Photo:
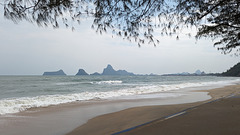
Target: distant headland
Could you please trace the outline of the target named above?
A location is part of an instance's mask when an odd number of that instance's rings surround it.
[[[222,73],[222,76],[229,76],[236,77],[240,77],[240,63],[238,63],[225,72]]]

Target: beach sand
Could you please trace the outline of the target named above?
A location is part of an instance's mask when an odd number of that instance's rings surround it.
[[[77,128],[71,132],[66,135],[78,135],[82,134],[87,135],[104,135],[109,134],[118,133],[125,130],[145,123],[150,122],[150,123],[140,126],[129,131],[120,134],[138,135],[143,134],[145,135],[158,134],[160,133],[165,135],[176,134],[192,135],[193,134],[209,134],[207,135],[214,134],[240,134],[240,94],[239,96],[240,89],[240,85],[234,85],[232,86],[228,86],[211,90],[204,90],[204,92],[209,92],[209,95],[211,95],[212,99],[200,102],[190,103],[186,104],[170,105],[148,106],[142,107],[136,107],[113,113],[102,115],[89,120],[87,123]],[[183,110],[187,109],[182,115],[168,119],[164,119],[164,117],[183,111]],[[231,95],[236,95],[232,97],[228,97]]]

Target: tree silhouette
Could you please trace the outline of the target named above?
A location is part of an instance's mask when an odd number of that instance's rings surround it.
[[[9,19],[17,23],[22,20],[26,20],[32,23],[36,23],[40,26],[50,26],[57,28],[63,24],[67,27],[70,27],[74,30],[73,22],[80,22],[82,18],[89,17],[93,18],[93,22],[92,26],[98,33],[110,32],[114,35],[120,36],[131,41],[137,42],[139,46],[145,43],[151,43],[155,45],[160,42],[158,38],[158,34],[171,36],[174,35],[178,40],[180,32],[185,28],[196,28],[197,30],[196,39],[204,37],[213,39],[215,41],[214,46],[218,46],[218,49],[225,53],[230,53],[233,49],[236,54],[239,50],[240,42],[240,0],[6,0],[0,4],[4,6],[4,16]]]

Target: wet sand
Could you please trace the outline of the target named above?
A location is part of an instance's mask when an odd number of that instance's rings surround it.
[[[35,108],[30,109],[26,111],[20,113],[0,116],[0,134],[3,135],[39,135],[64,135],[70,132],[79,126],[87,122],[88,120],[98,116],[111,113],[120,111],[129,108],[137,107],[142,106],[148,106],[168,104],[186,103],[191,102],[196,102],[209,99],[211,97],[204,92],[190,92],[184,89],[180,92],[176,91],[160,93],[158,94],[156,93],[152,95],[141,95],[141,97],[146,97],[148,98],[142,99],[133,99],[133,97],[129,98],[119,99],[104,100],[90,101],[81,101],[73,103],[65,104],[54,106]],[[182,95],[181,96],[166,98],[161,97],[165,94],[167,95],[178,94]],[[150,118],[146,117],[146,121]],[[149,99],[149,97],[155,97]],[[135,113],[129,113],[134,114]]]
[[[106,100],[96,101],[78,102],[40,108],[34,108],[20,113],[2,116],[0,116],[0,135],[17,135],[21,134],[28,135],[47,135],[45,134],[53,135],[78,134],[89,134],[93,135],[110,134],[118,132],[138,125],[147,122],[158,119],[163,117],[180,111],[187,108],[201,104],[212,98],[205,93],[208,91],[200,91],[190,92],[184,89],[180,92],[176,91],[161,93],[159,94],[160,98],[156,92],[154,95],[149,95],[150,97],[154,96],[155,98],[138,99]],[[214,97],[213,99],[219,98],[239,91],[239,86],[230,86],[228,87],[212,90],[210,94]],[[161,95],[164,94],[170,95],[174,93],[180,94],[181,96],[169,98],[162,98]]]
[[[125,134],[133,135],[148,134],[153,135],[161,133],[165,135],[176,134],[192,135],[193,134],[240,134],[240,129],[239,131],[240,123],[240,100],[239,95],[240,89],[240,85],[234,85],[232,86],[227,86],[223,88],[219,88],[211,90],[204,90],[204,92],[209,92],[212,98],[208,100],[200,102],[191,103],[174,105],[168,105],[152,106],[138,107],[132,108],[117,112],[103,115],[96,117],[90,120],[85,124],[77,128],[71,132],[66,135],[77,135],[81,134],[88,135],[101,135],[118,133]],[[176,113],[181,112],[186,109],[189,109],[185,112],[179,116],[168,119],[165,119],[165,117]],[[149,122],[151,122],[147,124],[133,129],[126,132],[124,130],[143,124]],[[209,102],[217,99],[221,99],[214,102]],[[236,95],[233,97],[227,97],[230,95]]]

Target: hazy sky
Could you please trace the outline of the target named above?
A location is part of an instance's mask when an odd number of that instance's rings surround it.
[[[207,72],[222,72],[228,69],[239,61],[239,57],[232,57],[229,55],[224,55],[214,47],[211,40],[201,40],[196,43],[195,39],[182,36],[178,41],[173,37],[160,37],[160,44],[156,47],[147,44],[139,48],[136,43],[131,43],[120,38],[105,34],[103,35],[96,34],[94,30],[90,28],[90,21],[83,21],[80,26],[79,25],[73,33],[70,29],[63,28],[58,29],[46,28],[40,28],[33,24],[26,22],[21,22],[15,25],[12,21],[4,19],[3,15],[0,14],[0,68],[0,75],[41,75],[45,71],[55,71],[62,69],[69,75],[75,75],[79,68],[83,68],[87,73],[100,72],[110,63],[115,69],[122,69],[139,74],[147,74],[152,73],[159,74],[185,72],[194,72],[198,69]]]

